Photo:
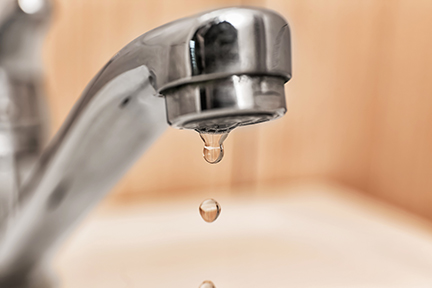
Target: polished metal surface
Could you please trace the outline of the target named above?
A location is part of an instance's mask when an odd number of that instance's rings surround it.
[[[23,281],[45,266],[53,249],[79,219],[105,195],[139,157],[167,128],[166,120],[175,127],[210,132],[225,132],[239,126],[253,124],[277,118],[286,112],[283,84],[291,78],[290,36],[288,25],[282,17],[272,11],[254,8],[225,8],[178,20],[155,29],[135,39],[110,60],[94,78],[88,86],[66,121],[36,165],[29,179],[20,190],[13,208],[7,214],[9,224],[0,241],[0,287],[29,287],[38,281]]]
[[[153,76],[153,86],[160,92],[170,88],[190,83],[224,78],[233,75],[272,75],[280,77],[288,81],[291,77],[290,33],[287,23],[281,16],[270,10],[246,8],[225,8],[178,20],[157,28],[137,38],[120,51],[102,70],[89,87],[88,93],[92,94],[112,79],[124,72],[142,65],[147,66]]]
[[[168,122],[173,126],[177,128],[193,129],[198,131],[208,133],[225,133],[237,127],[242,126],[260,123],[278,118],[284,115],[286,111],[286,106],[284,89],[283,85],[285,81],[283,78],[274,76],[264,76],[234,75],[230,77],[206,82],[200,82],[181,86],[177,88],[168,89],[164,92],[166,101]]]

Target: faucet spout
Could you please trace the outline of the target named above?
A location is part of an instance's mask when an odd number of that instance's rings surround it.
[[[270,10],[245,8],[225,8],[178,20],[155,29],[137,38],[126,46],[106,64],[90,83],[64,124],[38,162],[28,180],[22,187],[15,205],[8,215],[10,220],[0,241],[0,287],[4,282],[7,287],[33,287],[31,278],[22,275],[34,275],[47,260],[52,250],[78,220],[107,193],[137,159],[165,130],[169,124],[177,128],[191,129],[208,133],[225,133],[239,126],[259,123],[280,117],[287,111],[283,86],[291,77],[290,38],[288,25],[282,17]]]

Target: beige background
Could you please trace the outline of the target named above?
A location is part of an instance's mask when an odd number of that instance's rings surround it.
[[[279,12],[289,21],[292,32],[293,58],[293,79],[286,85],[289,113],[279,121],[236,130],[226,139],[226,158],[219,165],[208,165],[201,157],[202,143],[195,132],[170,129],[135,166],[118,186],[111,199],[122,199],[147,196],[165,197],[197,189],[220,186],[244,186],[251,190],[258,184],[288,181],[300,178],[329,178],[354,187],[432,219],[432,155],[432,1],[424,0],[389,1],[385,0],[269,0],[265,1],[203,0],[57,0],[56,13],[45,47],[47,81],[54,131],[58,128],[88,82],[115,53],[135,37],[157,26],[174,19],[213,8],[237,5],[253,5],[271,8]]]

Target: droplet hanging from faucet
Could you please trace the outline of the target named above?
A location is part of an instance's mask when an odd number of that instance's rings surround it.
[[[223,143],[226,138],[227,138],[228,134],[229,133],[219,133],[221,134],[213,133],[200,133],[200,137],[204,142],[203,156],[206,161],[211,164],[215,164],[220,162],[222,159],[224,155],[224,150]]]
[[[216,288],[216,287],[212,282],[207,280],[208,281],[204,281],[199,287],[200,288]]]
[[[221,207],[217,201],[213,199],[205,199],[201,204],[199,208],[199,210],[200,214],[204,221],[208,222],[209,223],[213,222],[217,219],[220,214],[221,210]]]

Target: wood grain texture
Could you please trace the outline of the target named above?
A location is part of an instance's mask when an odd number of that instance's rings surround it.
[[[45,48],[45,61],[47,69],[47,81],[54,131],[58,128],[88,82],[114,53],[140,34],[171,20],[213,8],[237,5],[254,5],[274,9],[288,19],[292,32],[293,78],[286,86],[289,113],[280,120],[233,131],[226,141],[225,158],[219,165],[208,165],[201,157],[202,143],[195,132],[170,129],[133,168],[117,188],[117,198],[142,194],[164,197],[192,189],[231,185],[252,187],[264,182],[288,181],[295,178],[310,177],[330,178],[362,190],[432,218],[432,148],[432,39],[429,34],[432,29],[432,2],[424,0],[403,0],[397,1],[375,0],[301,0],[189,0],[185,1],[109,0],[57,0],[57,12]]]
[[[260,150],[259,174],[262,181],[291,177],[317,176],[334,178],[351,185],[358,186],[364,182],[365,158],[368,152],[369,126],[368,116],[371,111],[371,87],[369,83],[374,67],[376,56],[374,49],[374,36],[375,22],[379,19],[378,6],[372,1],[290,1],[268,0],[266,6],[282,13],[288,19],[292,31],[293,69],[293,79],[286,86],[289,112],[282,120],[260,127]]]
[[[374,125],[370,128],[373,133],[367,184],[366,189],[376,195],[417,212],[432,219],[432,69],[432,40],[430,36],[432,28],[432,1],[400,1],[395,5],[391,6],[391,15],[388,20],[391,24],[382,54],[382,59],[378,76],[379,80],[375,96]]]
[[[259,149],[261,155],[259,165],[261,181],[306,175],[325,176],[356,187],[427,217],[432,218],[432,89],[431,81],[432,71],[432,39],[429,35],[432,28],[432,2],[428,1],[292,1],[266,0],[266,6],[281,12],[289,19],[293,33],[294,78],[286,87],[291,110],[287,117],[269,129],[262,128]],[[285,166],[285,170],[276,168]]]

